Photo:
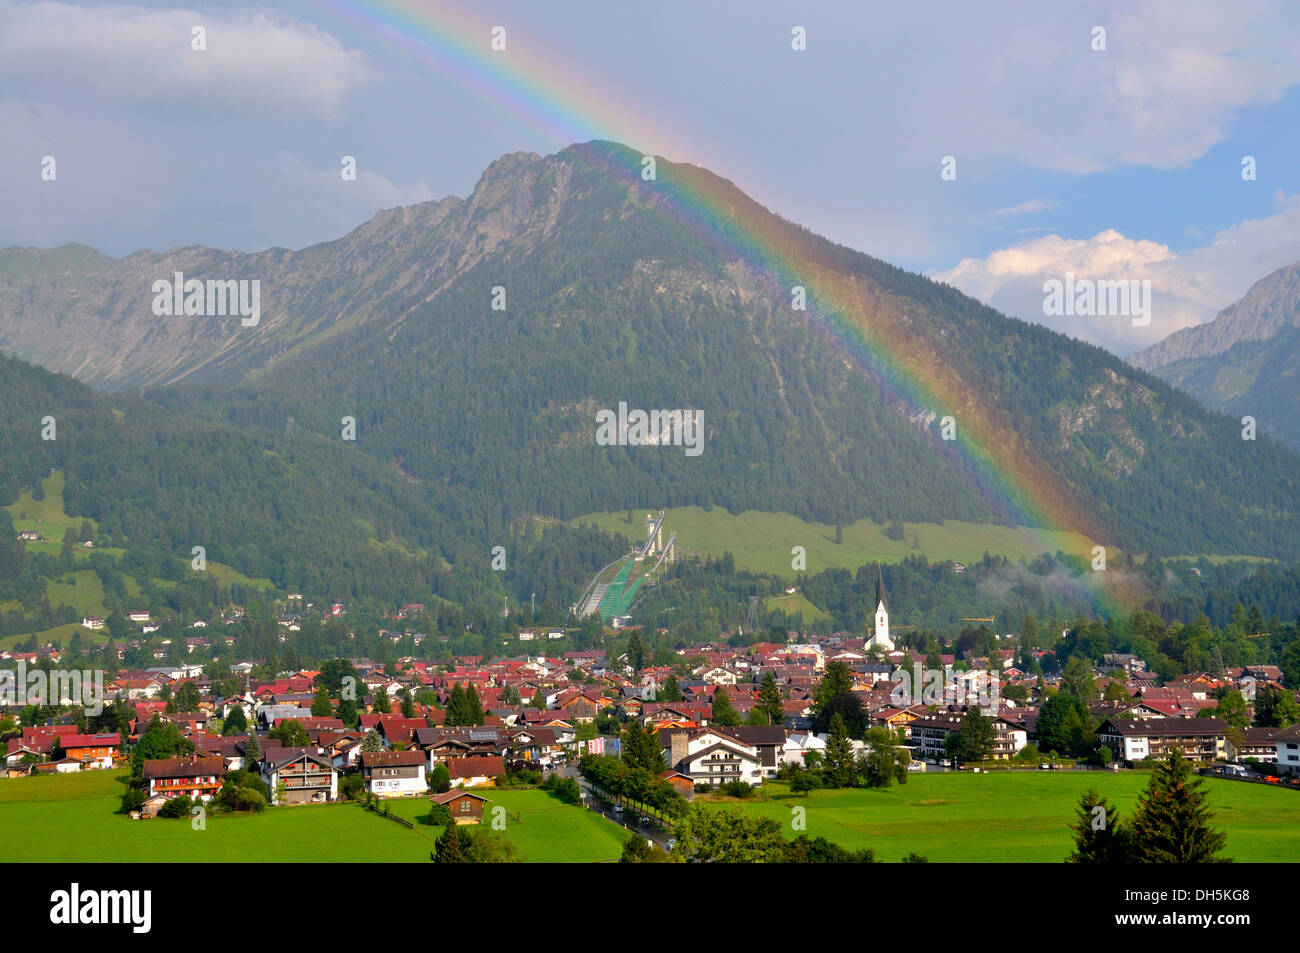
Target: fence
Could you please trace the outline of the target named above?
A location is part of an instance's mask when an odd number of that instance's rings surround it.
[[[382,817],[396,822],[409,829],[414,829],[414,823],[397,815],[390,813],[386,805],[381,810],[377,808],[371,803],[367,803],[363,806],[368,810]]]

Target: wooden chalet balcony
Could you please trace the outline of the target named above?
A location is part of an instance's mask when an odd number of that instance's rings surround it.
[[[325,774],[318,775],[292,776],[282,776],[281,780],[287,789],[318,788],[324,788],[328,789],[331,785],[329,775]]]
[[[171,791],[201,788],[221,788],[221,781],[213,776],[189,779],[176,779],[154,780],[153,785],[155,790],[162,791]]]

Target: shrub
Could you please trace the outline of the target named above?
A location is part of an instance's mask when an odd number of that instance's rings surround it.
[[[720,788],[721,793],[726,796],[741,799],[749,799],[754,793],[754,789],[750,784],[738,779],[724,783]]]
[[[342,797],[349,800],[359,800],[365,792],[365,785],[363,776],[359,773],[352,773],[344,776],[339,786],[339,792]]]
[[[181,795],[168,801],[159,809],[157,816],[161,818],[178,818],[188,816],[193,803],[190,797],[186,795]]]
[[[432,826],[439,826],[446,827],[452,823],[450,808],[446,804],[431,803],[429,814],[427,818],[428,823]]]

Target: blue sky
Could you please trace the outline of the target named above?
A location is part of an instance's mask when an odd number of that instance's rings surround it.
[[[493,24],[507,26],[508,49],[459,71],[436,42],[409,61],[374,26],[373,5],[325,2],[200,5],[0,2],[0,246],[85,242],[113,255],[194,243],[253,251],[273,245],[298,247],[336,237],[381,209],[469,191],[486,164],[507,151],[553,152],[576,139],[609,134],[600,121],[568,123],[561,107],[511,113],[485,92],[500,61],[549,86],[545,63],[559,63],[619,108],[620,127],[646,134],[631,147],[709,166],[787,218],[888,261],[939,277],[1004,310],[1125,353],[1208,318],[1265,274],[1300,257],[1300,4],[1102,3],[1079,5],[965,2],[896,4],[739,2],[501,2],[401,4],[486,50]],[[1042,313],[1042,281],[1068,270],[1100,278],[1150,278],[1155,291],[1152,325],[1141,329],[1113,319],[1046,318]],[[358,182],[340,188],[339,158],[358,156]],[[208,29],[208,50],[189,49],[193,24]],[[938,176],[943,155],[957,157],[956,181]],[[55,156],[57,180],[41,181],[40,161]],[[1257,159],[1257,180],[1240,178],[1244,154]],[[806,28],[807,50],[791,50],[791,28]],[[1106,28],[1106,50],[1092,50],[1094,26]]]

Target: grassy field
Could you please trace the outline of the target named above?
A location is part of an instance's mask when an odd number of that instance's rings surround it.
[[[492,801],[485,807],[485,824],[490,821],[493,807],[500,805],[506,809],[505,836],[518,846],[521,858],[527,862],[593,862],[617,860],[628,835],[626,831],[596,813],[566,804],[540,790],[481,790],[476,791]],[[392,812],[414,821],[428,813],[428,802],[422,799],[395,799],[387,803]],[[441,834],[441,828],[422,828]]]
[[[677,532],[677,544],[682,550],[709,556],[731,552],[739,566],[792,579],[796,574],[791,566],[793,546],[804,546],[807,571],[812,574],[831,567],[855,568],[874,561],[897,562],[909,555],[923,554],[932,561],[951,560],[975,563],[986,552],[1005,555],[1012,560],[1060,551],[1081,555],[1089,554],[1092,543],[1079,534],[961,522],[904,524],[905,540],[896,541],[885,537],[884,528],[865,518],[843,528],[841,544],[835,544],[835,526],[807,522],[788,514],[751,511],[734,515],[721,508],[682,507],[665,510],[664,539]],[[594,513],[569,521],[573,525],[593,523],[605,531],[622,534],[634,543],[644,543],[644,511],[636,510],[632,524],[625,522],[626,512]]]
[[[414,831],[348,804],[272,809],[258,816],[209,816],[206,830],[194,831],[188,821],[133,821],[115,814],[124,771],[0,780],[0,825],[10,857],[41,861],[142,861],[146,862],[267,861],[425,862],[441,829],[419,822],[429,809],[424,798],[387,801],[391,812],[416,823]],[[1116,805],[1124,818],[1131,814],[1149,775],[1139,772],[1019,772],[1015,773],[913,775],[907,784],[886,790],[815,791],[807,797],[789,794],[784,784],[769,782],[764,800],[696,799],[702,803],[723,803],[775,819],[792,838],[794,808],[804,808],[808,835],[825,837],[852,849],[871,847],[880,861],[895,862],[913,851],[935,862],[1060,862],[1071,851],[1070,825],[1081,793],[1093,786]],[[522,860],[530,862],[597,862],[617,859],[627,833],[600,816],[560,802],[542,790],[482,790],[486,797],[506,810],[505,835],[518,846]],[[1227,832],[1227,856],[1241,862],[1298,862],[1300,853],[1300,792],[1220,779],[1205,780],[1216,827]]]
[[[133,821],[117,814],[125,771],[114,771],[0,780],[0,830],[5,831],[7,856],[33,861],[136,862],[426,862],[442,829],[417,823],[414,831],[350,804],[307,806],[267,810],[262,815],[208,816],[205,830],[195,831],[188,820]],[[507,810],[506,836],[516,844],[524,861],[576,862],[618,859],[623,839],[621,829],[589,811],[565,805],[541,790],[484,792]],[[413,821],[429,812],[426,799],[388,801],[392,812]]]
[[[816,606],[800,593],[792,595],[773,596],[766,598],[763,602],[765,609],[769,611],[778,609],[787,613],[801,615],[805,625],[824,619],[829,619],[830,615]]]
[[[62,646],[68,643],[75,633],[81,633],[83,643],[97,643],[105,640],[105,630],[93,632],[84,628],[79,623],[70,623],[33,633],[21,634],[0,638],[0,648],[12,650],[18,644],[26,641],[34,636],[39,644],[49,643]]]
[[[851,849],[872,848],[878,860],[895,863],[914,851],[934,862],[1062,862],[1073,846],[1070,831],[1080,795],[1091,786],[1117,806],[1123,819],[1131,815],[1150,775],[1143,772],[1034,772],[977,774],[912,774],[907,784],[884,790],[813,791],[808,797],[789,794],[785,784],[768,782],[766,800],[749,802],[721,799],[719,803],[744,805],[744,809],[779,821],[788,837],[794,836],[792,807],[805,807],[807,835],[824,837]],[[1227,833],[1226,855],[1240,862],[1300,862],[1300,792],[1210,777],[1204,782],[1215,817],[1211,824]]]

